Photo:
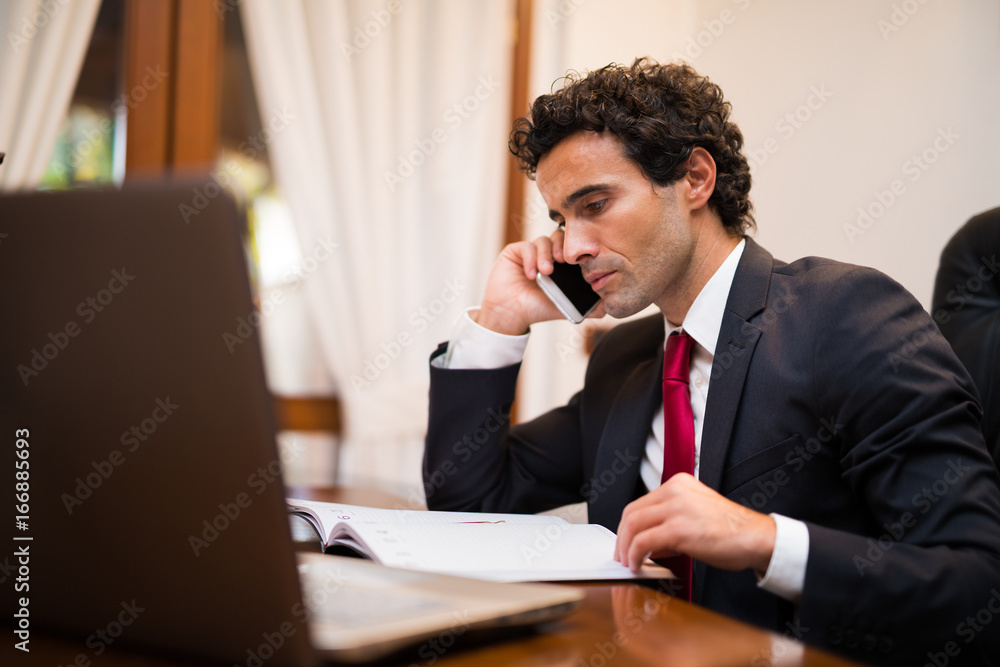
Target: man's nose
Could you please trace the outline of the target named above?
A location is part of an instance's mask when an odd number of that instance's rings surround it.
[[[595,257],[598,253],[598,244],[595,236],[586,224],[574,224],[567,222],[564,227],[564,236],[563,249],[565,258],[568,263],[577,264],[590,257]]]

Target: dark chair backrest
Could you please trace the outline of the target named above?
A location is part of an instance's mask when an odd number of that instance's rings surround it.
[[[970,373],[979,391],[984,412],[983,429],[987,446],[1000,468],[1000,256],[1000,206],[974,216],[956,232],[943,249],[935,283],[932,312],[940,329]]]

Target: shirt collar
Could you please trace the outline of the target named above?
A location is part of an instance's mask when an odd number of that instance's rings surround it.
[[[726,305],[737,267],[746,245],[743,238],[709,280],[694,300],[681,326],[674,326],[664,317],[665,328],[667,336],[676,331],[684,330],[701,346],[714,356],[718,338]]]

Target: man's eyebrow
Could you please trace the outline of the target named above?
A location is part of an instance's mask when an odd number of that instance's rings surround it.
[[[592,193],[610,190],[612,186],[609,184],[594,184],[581,187],[566,197],[562,203],[563,209],[569,209],[578,201],[582,198]],[[549,217],[554,220],[561,214],[554,210],[549,210]]]

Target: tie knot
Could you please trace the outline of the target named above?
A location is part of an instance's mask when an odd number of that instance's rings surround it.
[[[690,363],[691,349],[694,342],[689,334],[682,332],[676,332],[667,337],[664,359],[663,379],[680,381],[688,384],[690,376]]]

